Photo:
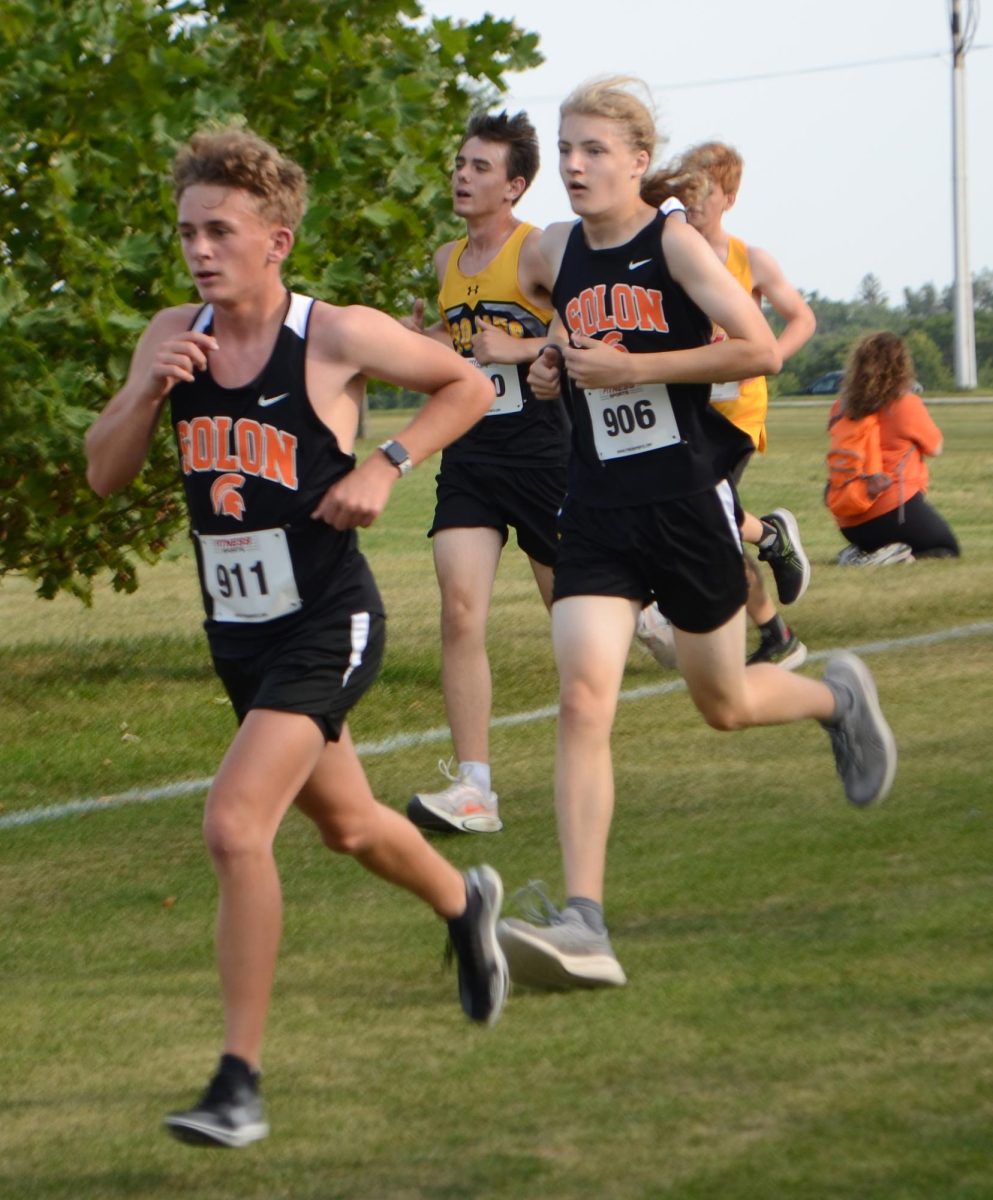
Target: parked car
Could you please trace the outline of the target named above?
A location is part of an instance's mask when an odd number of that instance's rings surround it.
[[[834,394],[839,392],[844,375],[842,370],[828,372],[820,376],[804,389],[805,394],[819,395]]]
[[[824,374],[816,378],[809,386],[804,389],[804,394],[819,395],[837,394],[840,390],[844,375],[844,371],[836,370]],[[911,390],[920,396],[923,392],[923,386],[915,379],[911,385]]]

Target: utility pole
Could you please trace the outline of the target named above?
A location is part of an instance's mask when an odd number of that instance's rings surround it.
[[[960,12],[961,0],[951,0],[953,170],[954,236],[955,275],[954,280],[954,369],[956,386],[961,389],[975,389],[977,381],[973,296],[969,256],[965,116],[965,56],[975,28],[971,0],[966,0],[970,5],[967,28],[963,29]]]

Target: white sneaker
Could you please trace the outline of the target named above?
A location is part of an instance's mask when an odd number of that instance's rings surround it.
[[[837,560],[838,565],[847,566],[876,566],[895,565],[901,563],[913,563],[915,559],[910,545],[903,543],[890,543],[872,551],[863,551],[853,544],[846,546],[839,554]]]
[[[638,616],[635,633],[636,638],[653,656],[664,669],[677,669],[676,654],[673,630],[671,624],[661,613],[656,604],[652,603],[641,610]]]
[[[450,786],[439,792],[415,794],[408,803],[407,814],[412,823],[423,829],[438,832],[471,832],[478,833],[497,832],[503,828],[498,813],[497,794],[491,791],[487,794],[479,788],[467,776],[452,774],[451,761],[439,760],[439,769],[446,778],[452,781]]]

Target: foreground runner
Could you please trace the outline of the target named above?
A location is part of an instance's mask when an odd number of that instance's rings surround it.
[[[461,433],[487,410],[493,391],[480,373],[456,356],[370,308],[337,308],[287,291],[280,274],[305,206],[305,179],[299,167],[249,131],[198,133],[176,158],[173,173],[183,254],[203,302],[159,311],[137,344],[127,381],[91,427],[86,440],[89,482],[103,496],[130,484],[144,464],[161,410],[169,398],[200,575],[211,654],[241,725],[209,788],[203,830],[220,887],[217,951],[225,1020],[223,1052],[216,1074],[196,1106],[167,1116],[165,1125],[179,1140],[240,1148],[269,1132],[258,1087],[262,1042],[281,930],[281,893],[272,847],[280,823],[293,803],[313,821],[329,849],[354,856],[365,868],[416,894],[446,920],[458,967],[460,1000],[469,1018],[491,1025],[500,1015],[507,991],[506,966],[494,935],[503,891],[498,874],[484,865],[460,875],[401,814],[375,802],[349,735],[345,716],[377,675],[385,638],[382,602],[353,530],[376,520],[400,476]],[[352,450],[368,374],[429,396],[398,440],[385,442],[357,468]]]
[[[727,478],[752,442],[709,405],[709,383],[775,372],[782,361],[774,338],[759,309],[680,214],[668,215],[642,200],[641,189],[657,140],[649,109],[618,80],[602,80],[577,89],[561,106],[560,171],[579,222],[549,226],[541,242],[557,317],[552,330],[569,334],[569,344],[545,350],[529,375],[537,396],[557,395],[562,377],[574,427],[568,485],[555,573],[551,632],[561,684],[555,798],[567,898],[564,911],[547,906],[547,925],[509,918],[497,927],[515,982],[542,988],[620,985],[627,979],[609,941],[603,909],[606,850],[614,803],[610,737],[623,672],[639,609],[653,596],[674,628],[678,658],[691,698],[709,725],[723,731],[816,718],[828,730],[848,801],[865,806],[886,796],[896,768],[896,748],[867,667],[852,654],[832,657],[820,683],[765,662],[745,667],[745,576],[734,494]],[[728,334],[724,341],[710,342],[714,321]]]

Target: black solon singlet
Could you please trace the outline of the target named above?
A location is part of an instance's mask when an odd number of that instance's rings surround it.
[[[706,491],[722,479],[751,447],[750,439],[709,405],[710,384],[650,384],[629,388],[583,389],[568,381],[566,392],[573,427],[568,495],[593,507],[615,507],[651,503]],[[553,303],[568,332],[594,337],[634,354],[701,347],[711,340],[712,322],[671,277],[660,243],[666,215],[660,212],[625,245],[596,250],[587,245],[581,221],[571,231],[553,291]]]
[[[353,531],[340,532],[310,515],[328,488],[355,466],[355,457],[342,451],[333,432],[317,417],[307,396],[305,378],[307,332],[313,299],[288,294],[288,310],[268,361],[256,378],[240,388],[221,388],[206,369],[191,383],[177,383],[170,395],[172,424],[175,432],[207,618],[205,625],[214,653],[224,656],[246,652],[301,620],[348,601],[348,593],[369,578]],[[209,304],[199,311],[191,328],[211,332],[214,312]],[[367,607],[383,611],[376,601]]]

